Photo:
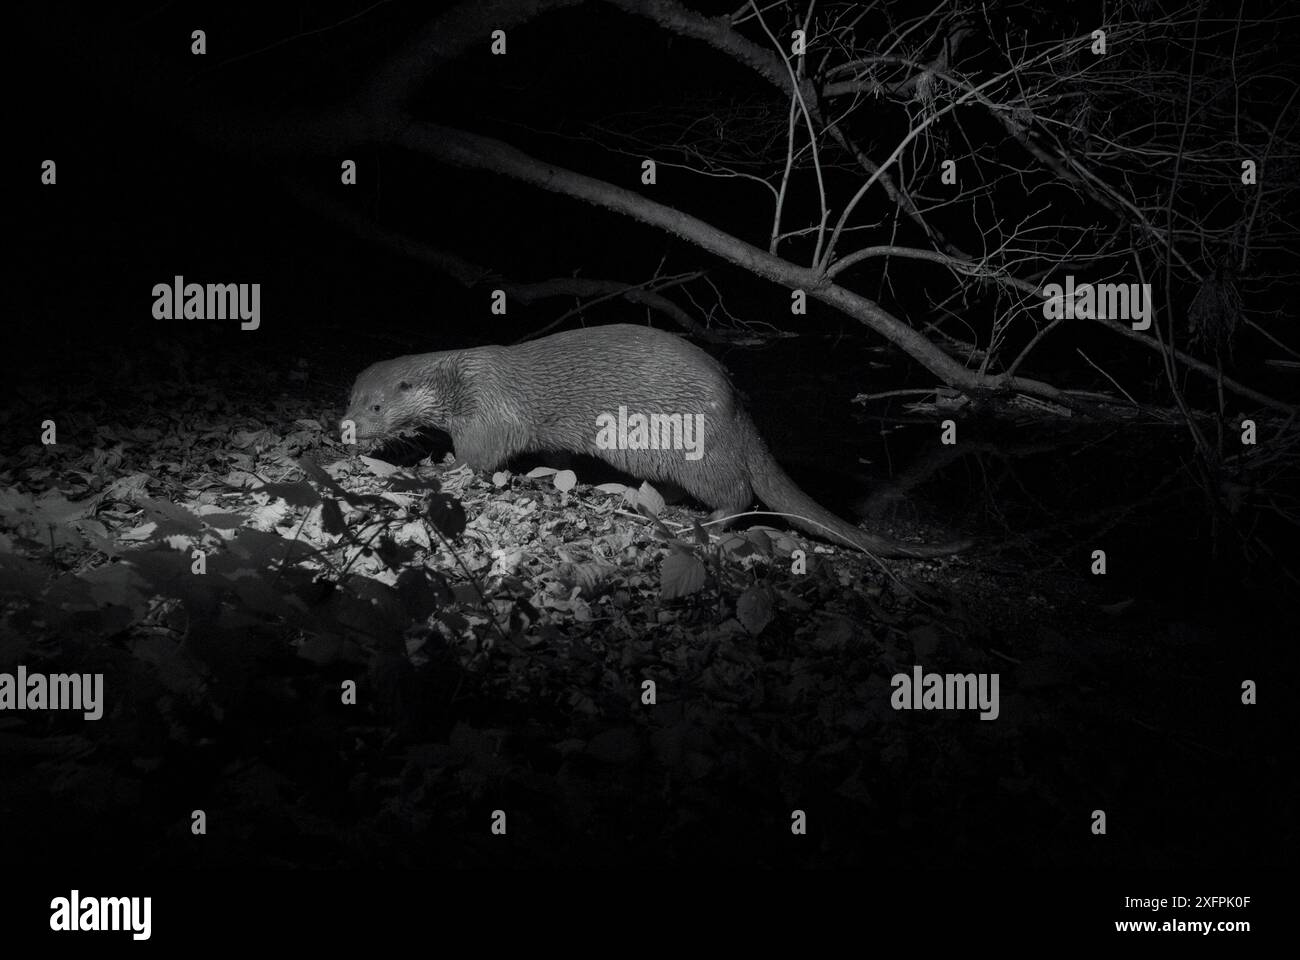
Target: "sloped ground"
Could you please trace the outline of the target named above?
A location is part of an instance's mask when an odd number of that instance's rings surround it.
[[[102,400],[88,390],[59,406],[57,447],[27,445],[0,463],[0,668],[105,673],[105,714],[0,713],[0,813],[11,863],[67,852],[146,865],[478,865],[676,863],[951,866],[983,863],[1172,866],[1277,858],[1278,839],[1252,811],[1287,779],[1262,722],[1238,708],[1238,679],[1218,663],[1226,639],[1208,626],[1104,604],[1082,582],[973,555],[941,562],[878,564],[827,548],[810,549],[806,572],[792,572],[790,535],[753,529],[702,542],[689,511],[666,507],[658,524],[635,514],[618,494],[576,484],[568,474],[476,478],[423,466],[396,473],[335,446],[319,400],[268,400],[264,390],[241,402],[208,386],[154,381],[151,388]],[[1001,674],[1000,716],[894,711],[889,678],[919,663],[929,670]],[[1107,809],[1111,835],[1091,837],[1090,813]],[[791,836],[792,810],[807,812],[808,836]],[[191,835],[191,811],[207,813],[207,836]],[[491,834],[495,810],[506,812],[507,836]]]

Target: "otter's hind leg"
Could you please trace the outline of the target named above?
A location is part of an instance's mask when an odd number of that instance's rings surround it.
[[[752,497],[746,497],[742,498],[738,497],[726,505],[715,508],[709,515],[709,521],[714,524],[717,530],[726,530],[734,524],[736,516],[745,513],[752,504]]]
[[[754,502],[755,494],[748,477],[738,470],[724,470],[720,472],[707,469],[698,474],[688,474],[681,478],[682,485],[694,498],[713,508],[709,515],[709,520],[716,530],[724,530],[731,526],[735,517],[748,511]]]

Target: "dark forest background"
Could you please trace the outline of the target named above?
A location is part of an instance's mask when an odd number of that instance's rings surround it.
[[[23,62],[9,96],[10,302],[0,465],[1,664],[107,672],[110,708],[100,725],[65,716],[0,718],[0,834],[10,862],[37,863],[52,853],[161,868],[675,866],[1208,870],[1241,876],[1294,863],[1294,768],[1281,747],[1296,618],[1296,29],[1286,4],[1084,5],[998,3],[925,12],[908,5],[504,3],[25,5],[8,13]],[[777,547],[742,559],[692,542],[690,503],[670,507],[680,541],[709,577],[698,594],[674,596],[660,565],[674,550],[644,524],[631,544],[596,496],[574,502],[519,463],[509,481],[451,491],[481,537],[417,511],[388,518],[379,540],[357,539],[383,511],[345,499],[381,491],[336,436],[351,380],[367,363],[401,354],[517,341],[556,327],[648,322],[691,338],[727,365],[771,448],[803,487],[839,514],[896,537],[974,536],[978,548],[952,561],[881,566],[843,552],[817,554],[801,579]],[[1044,333],[1040,288],[1066,274],[1155,285],[1158,339],[1081,321]],[[894,713],[887,679],[914,664],[1002,674],[1001,720]],[[150,289],[178,274],[197,282],[261,282],[262,325],[154,319]],[[822,192],[830,226],[878,164],[886,174],[858,205],[836,253],[880,245],[792,316],[790,289],[813,288]],[[274,526],[235,536],[162,507],[210,505],[265,523],[268,483],[294,508]],[[435,437],[395,452],[437,499],[449,492],[420,460],[447,447]],[[175,535],[213,550],[213,574],[196,586]],[[585,615],[541,603],[555,583],[581,587]],[[411,522],[427,523],[434,546],[421,552],[396,534]],[[815,39],[805,61],[781,56],[799,25]],[[346,532],[312,519],[325,500],[344,507]],[[495,809],[512,815],[508,845],[486,830]],[[781,243],[773,252],[774,188],[784,182]],[[722,240],[665,219],[675,211],[722,231]],[[645,676],[661,684],[659,708],[638,706]],[[810,810],[810,837],[789,835],[794,808]],[[1097,24],[1111,31],[1107,57],[1087,52]],[[361,705],[339,709],[343,681],[359,682]],[[936,442],[944,418],[959,424],[955,450]],[[59,447],[39,445],[43,419],[59,422]],[[489,30],[507,29],[508,55],[491,55]],[[575,566],[608,563],[593,591]],[[1240,183],[1244,158],[1259,160],[1259,185]],[[959,187],[940,184],[943,160],[958,161]],[[192,810],[208,811],[211,833],[193,837]],[[508,316],[488,311],[495,288],[509,293]],[[57,186],[39,183],[44,159],[57,160]],[[340,184],[341,161],[357,162],[357,185]],[[1258,424],[1258,445],[1240,444],[1245,418]],[[1107,810],[1108,836],[1090,832],[1095,809]],[[640,182],[643,159],[657,160],[657,184]],[[1242,705],[1242,682],[1258,683],[1259,704]],[[586,463],[580,482],[612,479]]]

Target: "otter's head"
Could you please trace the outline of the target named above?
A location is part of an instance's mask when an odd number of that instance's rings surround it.
[[[397,358],[373,364],[359,374],[353,386],[344,419],[353,421],[357,441],[370,445],[428,427],[446,431],[449,419],[459,412],[458,405],[464,402],[456,365],[438,353]]]

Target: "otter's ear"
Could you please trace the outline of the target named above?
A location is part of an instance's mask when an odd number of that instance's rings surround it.
[[[411,389],[411,384],[405,380],[399,382],[398,387],[400,391],[407,391]]]

